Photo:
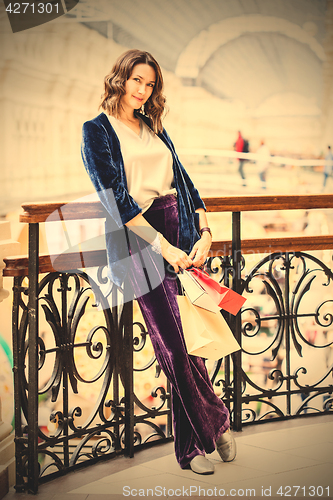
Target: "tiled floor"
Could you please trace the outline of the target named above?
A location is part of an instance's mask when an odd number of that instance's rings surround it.
[[[126,498],[152,496],[164,498],[186,498],[190,497],[217,498],[223,496],[262,497],[267,496],[278,498],[284,496],[333,498],[333,417],[329,415],[295,421],[270,423],[257,427],[248,427],[241,433],[235,434],[238,452],[235,462],[222,463],[216,451],[209,457],[215,464],[215,474],[207,476],[196,475],[190,470],[180,470],[174,456],[172,443],[163,444],[137,453],[133,459],[123,457],[86,468],[40,486],[37,500],[116,500]],[[5,496],[5,500],[24,500],[32,497],[25,494],[17,494],[12,490]]]

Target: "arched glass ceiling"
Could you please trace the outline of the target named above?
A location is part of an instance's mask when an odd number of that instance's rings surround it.
[[[207,29],[213,24],[225,19],[253,14],[278,17],[289,21],[301,27],[308,25],[309,29],[313,28],[316,39],[321,42],[325,33],[324,23],[326,0],[154,0],[81,0],[76,8],[72,10],[69,16],[75,16],[91,28],[97,30],[105,36],[112,37],[116,42],[129,47],[135,47],[152,52],[164,68],[171,71],[175,71],[178,59],[187,46],[202,30]]]
[[[322,61],[304,44],[277,33],[251,33],[237,38],[223,45],[215,52],[201,71],[198,80],[203,87],[219,97],[233,99],[241,99],[249,108],[257,108],[262,102],[277,94],[288,93],[296,93],[311,101],[311,105],[321,106],[322,80]]]

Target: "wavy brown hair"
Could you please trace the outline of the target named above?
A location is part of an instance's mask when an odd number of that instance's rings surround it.
[[[130,77],[136,64],[146,64],[150,66],[154,69],[156,77],[156,81],[151,95],[144,105],[142,113],[150,118],[151,125],[155,133],[163,131],[162,120],[162,116],[164,112],[166,99],[163,94],[163,79],[160,66],[151,54],[147,52],[135,49],[131,49],[122,54],[115,63],[110,73],[104,79],[104,93],[100,105],[103,109],[113,116],[119,116],[120,108],[120,102],[121,98],[125,93],[125,83]]]

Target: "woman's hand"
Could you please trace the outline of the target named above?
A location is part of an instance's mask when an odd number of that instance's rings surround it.
[[[193,262],[193,266],[198,267],[202,266],[205,263],[208,256],[212,241],[211,234],[207,231],[202,233],[201,239],[195,243],[189,256],[189,257]]]
[[[179,273],[179,268],[183,269],[187,269],[189,267],[193,265],[192,259],[182,250],[172,245],[163,237],[161,243],[162,256],[168,263],[172,265],[176,273]]]

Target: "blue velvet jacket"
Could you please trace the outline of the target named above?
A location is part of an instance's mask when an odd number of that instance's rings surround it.
[[[107,212],[105,232],[108,262],[110,278],[117,286],[121,286],[125,278],[127,270],[126,259],[129,255],[124,225],[143,210],[140,207],[129,194],[122,155],[118,137],[105,113],[102,113],[93,119],[84,123],[83,128],[83,135],[81,151],[84,164],[100,199]],[[179,160],[173,144],[164,128],[158,136],[170,150],[173,158],[174,187],[177,191],[180,230],[179,235],[179,247],[186,252],[190,252],[194,244],[199,238],[199,217],[195,210],[199,208],[205,208],[204,204],[186,171]],[[149,127],[149,119],[142,117]]]

